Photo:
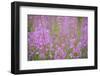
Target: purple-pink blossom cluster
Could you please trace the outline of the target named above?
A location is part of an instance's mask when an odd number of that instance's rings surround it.
[[[66,16],[47,16],[43,15],[45,16],[37,15],[38,16],[33,15],[29,15],[28,18],[28,28],[29,26],[28,31],[28,60],[46,60],[55,59],[53,60],[58,59],[71,59],[82,58],[86,58],[87,56],[88,37],[88,18],[86,17],[82,17]],[[31,28],[31,32],[30,30]],[[84,57],[83,55],[84,53]]]

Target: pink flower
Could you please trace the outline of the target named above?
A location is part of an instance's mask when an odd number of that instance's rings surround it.
[[[55,52],[54,59],[64,59],[65,58],[67,54],[66,53],[61,47],[57,47],[57,51],[56,49]]]

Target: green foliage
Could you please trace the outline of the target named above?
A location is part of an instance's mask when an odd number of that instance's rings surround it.
[[[28,24],[28,32],[31,32],[32,30],[32,23],[30,21]]]
[[[83,17],[78,17],[78,23],[81,24],[83,19]],[[81,26],[80,24],[79,26]]]
[[[83,48],[81,51],[81,58],[87,58],[88,54],[88,50],[87,52],[88,49],[87,48]]]
[[[46,53],[46,59],[52,59],[54,54],[53,55],[53,51],[52,53],[49,49]]]
[[[77,33],[79,39],[81,35],[81,29],[83,18],[84,17],[78,17],[78,22],[77,27],[78,25],[77,29]]]
[[[33,60],[40,60],[39,54],[35,54],[35,57],[34,55]]]
[[[52,33],[55,33],[57,36],[59,33],[60,27],[55,23],[52,27]]]
[[[70,59],[71,59],[70,53],[74,50],[71,48],[65,52],[67,52],[67,54],[65,58]]]

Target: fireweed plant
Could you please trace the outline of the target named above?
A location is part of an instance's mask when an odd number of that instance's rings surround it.
[[[87,56],[88,50],[88,19],[87,17],[83,17],[67,16],[56,16],[40,15],[28,15],[28,59],[29,61],[36,60],[47,60],[64,59],[72,59],[85,58],[89,57]]]

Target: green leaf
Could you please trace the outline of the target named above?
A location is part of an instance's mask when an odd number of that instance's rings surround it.
[[[35,57],[34,55],[33,60],[40,60],[39,54],[35,54]]]
[[[87,48],[83,48],[81,51],[81,57],[83,58],[87,58],[88,56],[88,49]]]
[[[33,30],[32,27],[32,22],[29,22],[28,25],[28,32],[31,32]]]
[[[57,24],[54,24],[52,27],[52,33],[56,33],[54,34],[58,35],[60,28]]]

